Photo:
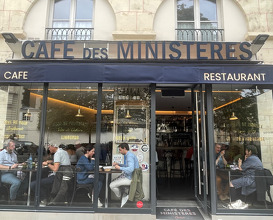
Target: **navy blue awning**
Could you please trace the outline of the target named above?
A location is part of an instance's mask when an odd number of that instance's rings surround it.
[[[82,82],[105,83],[195,83],[229,83],[252,84],[273,84],[273,65],[255,64],[198,64],[156,63],[92,63],[52,62],[35,62],[31,63],[25,62],[20,63],[0,64],[0,82]]]

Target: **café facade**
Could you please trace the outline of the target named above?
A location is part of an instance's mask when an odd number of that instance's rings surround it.
[[[120,30],[118,24],[111,40],[92,36],[83,40],[80,33],[52,32],[51,39],[32,39],[28,37],[20,40],[20,36],[7,31],[0,33],[12,53],[0,66],[0,125],[0,138],[3,143],[9,139],[15,139],[18,162],[23,164],[31,154],[35,163],[34,169],[16,170],[19,178],[28,178],[29,185],[33,180],[37,182],[35,189],[28,188],[24,198],[11,205],[9,199],[8,186],[1,186],[1,216],[14,217],[21,215],[43,218],[52,217],[57,213],[71,219],[75,214],[82,218],[94,218],[99,219],[107,215],[110,218],[136,218],[155,219],[162,215],[178,218],[197,214],[195,208],[213,219],[227,219],[234,216],[241,218],[260,215],[264,219],[273,217],[273,208],[270,193],[265,195],[265,201],[243,200],[249,206],[244,209],[228,209],[229,199],[222,200],[216,180],[218,169],[215,165],[215,143],[219,143],[226,152],[226,159],[228,163],[223,171],[229,179],[233,178],[231,170],[236,165],[235,156],[244,154],[246,146],[255,145],[258,151],[258,156],[266,169],[273,171],[271,142],[273,129],[271,121],[273,117],[272,92],[273,78],[273,66],[257,59],[258,51],[262,50],[270,35],[262,33],[257,35],[254,40],[232,41],[219,41],[219,31],[201,39],[197,31],[188,39],[177,35],[175,40],[156,39],[154,32],[143,32],[137,36],[128,31]],[[74,188],[73,179],[63,202],[54,206],[41,206],[41,180],[45,177],[42,163],[47,155],[48,144],[64,145],[65,150],[79,143],[84,146],[91,144],[96,147],[94,179],[95,178],[93,204],[86,195],[86,190]],[[142,185],[145,197],[141,200],[130,201],[122,208],[120,199],[116,198],[109,188],[109,184],[118,174],[111,171],[103,173],[99,166],[111,166],[113,162],[123,163],[123,157],[118,151],[119,143],[128,143],[131,151],[137,156],[142,172]],[[35,36],[30,28],[30,19],[37,15],[39,1],[32,1],[33,5],[25,22],[25,31],[31,36]],[[93,7],[100,7],[107,2],[114,7],[114,1],[103,1],[103,4],[92,1]],[[192,148],[193,152],[189,168],[185,154]],[[103,186],[101,192],[98,191],[99,175],[103,175]],[[218,8],[221,1],[212,1]],[[105,205],[98,207],[98,199]],[[164,0],[162,8],[169,6]],[[187,1],[181,1],[185,8]],[[47,1],[53,3],[57,6],[57,1]],[[177,6],[180,1],[172,1]],[[77,192],[72,200],[73,191]]]

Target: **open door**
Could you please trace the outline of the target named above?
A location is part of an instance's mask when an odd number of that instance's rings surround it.
[[[194,118],[193,122],[194,144],[195,170],[194,174],[195,178],[195,197],[202,207],[205,213],[207,213],[207,208],[208,186],[208,161],[207,163],[208,157],[207,135],[206,116],[205,104],[206,102],[206,94],[204,89],[202,85],[197,85],[193,90],[192,95],[192,99],[194,104],[193,107],[193,118]]]

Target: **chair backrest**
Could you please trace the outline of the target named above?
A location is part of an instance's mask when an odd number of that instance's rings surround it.
[[[255,180],[256,186],[257,200],[260,201],[265,201],[266,192],[267,188],[265,176],[265,174],[264,170],[255,170]]]
[[[74,184],[74,187],[76,187],[77,183],[77,173],[81,171],[81,169],[80,168],[75,166],[74,168],[73,166],[73,174],[74,182],[73,180]]]
[[[271,171],[268,169],[264,169],[265,176],[266,180],[266,183],[268,186],[273,185],[273,177]]]

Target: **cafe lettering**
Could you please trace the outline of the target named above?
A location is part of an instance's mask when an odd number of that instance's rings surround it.
[[[21,50],[22,57],[25,59],[67,59],[100,60],[114,59],[121,60],[232,60],[250,60],[252,53],[250,49],[251,44],[247,42],[238,43],[236,42],[199,42],[173,41],[169,42],[165,41],[121,41],[94,43],[91,40],[88,47],[85,43],[74,41],[59,41],[27,41],[23,42]]]

